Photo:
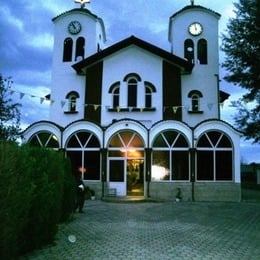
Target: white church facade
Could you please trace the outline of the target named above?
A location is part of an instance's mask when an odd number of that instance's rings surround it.
[[[71,159],[74,175],[81,175],[86,185],[94,189],[98,198],[106,196],[111,190],[115,191],[117,197],[136,196],[159,199],[174,199],[179,187],[184,201],[195,201],[239,201],[241,197],[240,176],[240,133],[230,125],[220,119],[220,105],[229,95],[219,90],[219,65],[218,24],[220,14],[201,6],[190,4],[169,17],[169,29],[168,34],[171,50],[167,51],[134,36],[129,37],[106,48],[106,35],[104,21],[83,6],[68,11],[54,18],[54,43],[52,71],[50,117],[49,121],[38,121],[29,126],[22,134],[23,142],[63,151],[65,156]]]

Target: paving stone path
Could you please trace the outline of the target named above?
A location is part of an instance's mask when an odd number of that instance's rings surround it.
[[[60,227],[55,244],[29,254],[25,259],[75,260],[79,259],[116,260],[140,259],[144,260],[191,259],[238,259],[242,260],[251,259],[260,259],[260,202],[222,203],[163,202],[157,203],[153,202],[139,203],[110,203],[97,200],[87,202],[84,209],[84,214],[76,213],[72,222]],[[73,235],[77,238],[74,243],[69,242],[68,235]]]

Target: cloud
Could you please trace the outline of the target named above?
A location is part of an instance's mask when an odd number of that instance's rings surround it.
[[[1,30],[0,39],[0,73],[4,76],[12,76],[14,81],[13,86],[19,91],[29,92],[37,96],[43,96],[49,93],[51,74],[53,37],[54,27],[53,28],[52,18],[68,10],[80,7],[71,0],[40,0],[36,1],[28,0],[9,0],[7,1],[2,1],[0,7],[0,26]],[[170,51],[170,46],[168,40],[168,24],[170,16],[184,7],[189,4],[189,0],[165,0],[161,1],[157,0],[110,0],[102,1],[92,0],[90,4],[85,7],[104,20],[107,36],[107,47],[132,35],[140,38],[168,51]],[[39,97],[33,98],[25,95],[21,100],[18,95],[16,100],[21,101],[23,106],[22,111],[22,126],[25,127],[36,121],[44,119],[48,119],[48,113],[49,105],[46,103],[40,104]],[[195,0],[195,4],[204,6],[213,10],[221,14],[221,18],[219,22],[220,33],[225,31],[226,25],[229,18],[234,17],[233,8],[234,10],[233,2],[238,2],[238,0],[220,0],[216,1],[202,0]],[[235,109],[229,106],[231,100],[235,100],[241,97],[243,93],[242,89],[224,81],[223,78],[226,72],[221,68],[220,73],[221,80],[220,88],[231,95],[221,111],[221,118],[232,124]],[[243,152],[250,151],[250,144],[246,143],[248,148],[242,147]],[[224,60],[224,53],[220,51],[220,63]]]

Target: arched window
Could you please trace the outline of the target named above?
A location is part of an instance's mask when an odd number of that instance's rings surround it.
[[[72,61],[72,56],[73,44],[73,40],[71,38],[67,38],[64,40],[63,53],[63,62],[68,62]]]
[[[39,132],[33,135],[28,142],[30,145],[38,147],[43,147],[52,148],[56,150],[59,148],[58,138],[53,134],[49,132],[45,131],[41,131],[43,132]]]
[[[184,135],[178,131],[172,130],[166,130],[158,135],[155,139],[153,143],[152,162],[152,173],[151,173],[153,181],[160,181],[185,180],[189,180],[189,164],[190,164],[188,143]]]
[[[203,97],[202,93],[200,91],[196,90],[193,90],[189,92],[188,97],[191,98],[191,108],[190,112],[201,112],[200,105],[200,98]]]
[[[204,39],[200,39],[198,42],[198,63],[201,64],[206,64],[208,63],[207,50],[207,41]]]
[[[112,94],[112,108],[115,109],[118,107],[119,107],[120,93],[120,82],[115,82],[117,83],[112,84],[109,90],[109,93]]]
[[[223,133],[219,131],[208,131],[201,136],[198,141],[197,148],[197,180],[200,181],[227,181],[227,180],[231,181],[233,177],[233,151],[232,144],[228,136]]]
[[[71,91],[73,92],[68,93],[66,97],[66,98],[68,101],[68,112],[76,112],[77,104],[77,98],[79,98],[79,94],[75,91]]]
[[[73,169],[73,173],[76,175],[80,175],[86,180],[100,180],[100,143],[98,139],[94,134],[83,130],[73,134],[68,140],[66,147],[66,154],[71,160],[72,165]]]
[[[190,39],[186,39],[184,43],[184,56],[189,62],[194,63],[194,44],[192,40]]]
[[[149,82],[145,82],[144,85],[145,83],[145,108],[151,108],[152,106],[152,93],[155,92],[156,92],[156,90],[154,86]]]
[[[134,78],[130,78],[132,79],[129,79],[127,83],[129,84],[127,84],[128,94],[128,107],[136,107],[137,105],[137,80]]]
[[[76,42],[76,50],[75,61],[80,61],[80,60],[84,59],[85,45],[85,39],[83,37],[79,37]]]

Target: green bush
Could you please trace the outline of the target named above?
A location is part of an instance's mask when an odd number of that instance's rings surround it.
[[[0,146],[0,203],[1,207],[0,214],[0,259],[9,258],[31,251],[49,243],[54,240],[58,227],[59,221],[66,221],[73,211],[75,200],[75,182],[72,175],[69,161],[65,159],[62,153],[41,148],[31,147],[27,145],[20,147],[14,144],[1,143]]]
[[[19,248],[19,238],[28,220],[29,211],[31,204],[31,199],[33,188],[30,184],[30,179],[28,175],[20,174],[19,169],[22,156],[20,149],[16,144],[10,143],[5,143],[1,142],[0,145],[0,203],[0,211],[0,259],[9,259],[18,254]]]

